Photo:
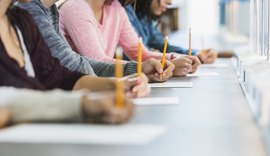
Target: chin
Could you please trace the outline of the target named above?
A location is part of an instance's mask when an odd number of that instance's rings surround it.
[[[156,12],[155,13],[156,16],[162,16],[160,15],[164,12],[160,11],[158,11]]]

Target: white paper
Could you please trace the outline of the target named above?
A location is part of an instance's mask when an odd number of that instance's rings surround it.
[[[193,83],[191,82],[166,82],[162,83],[151,83],[149,84],[151,88],[191,88],[193,87]]]
[[[188,73],[187,77],[207,77],[216,76],[220,76],[220,74],[216,72],[195,72],[197,73],[189,74]]]
[[[228,64],[222,63],[216,63],[212,64],[204,64],[200,65],[200,68],[224,68],[228,67]]]
[[[170,105],[178,105],[179,103],[179,98],[177,97],[151,97],[149,98],[141,98],[135,99],[133,100],[135,104],[135,105],[139,106],[152,105],[165,105],[163,106]]]
[[[112,145],[116,144],[127,145],[141,145],[148,144],[152,142],[159,137],[166,131],[166,127],[161,125],[123,125],[119,126],[97,125],[75,124],[24,124],[2,130],[0,132],[0,142],[11,143],[22,143],[53,144],[84,144],[107,145]]]

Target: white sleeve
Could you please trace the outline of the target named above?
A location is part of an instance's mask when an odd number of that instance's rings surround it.
[[[13,123],[29,121],[35,121],[33,122],[40,121],[50,122],[59,121],[74,121],[82,119],[81,106],[81,98],[84,93],[79,91],[75,92],[67,92],[60,90],[47,91],[45,92],[26,89],[18,89],[11,87],[0,87],[0,105],[6,105],[9,109],[11,113],[11,122]]]

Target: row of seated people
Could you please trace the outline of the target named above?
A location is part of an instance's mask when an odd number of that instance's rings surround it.
[[[168,44],[165,65],[164,69],[161,63],[164,38],[155,24],[172,0],[152,0],[148,1],[140,0],[67,0],[59,5],[59,11],[56,5],[57,0],[0,0],[0,99],[0,127],[16,123],[32,121],[37,122],[43,121],[50,122],[87,120],[93,122],[115,124],[127,122],[131,118],[134,107],[131,98],[146,96],[150,94],[149,82],[164,82],[173,76],[184,76],[189,73],[195,72],[201,63],[213,63],[218,54],[212,48],[200,51],[192,50],[193,56],[188,56],[186,49]],[[124,87],[125,92],[124,99],[125,107],[121,109],[116,108],[116,98],[114,93],[116,81],[115,74],[115,51],[118,46],[122,47],[127,59],[121,61],[123,68],[124,77],[120,80]],[[137,48],[139,40],[140,35],[143,41],[142,58],[142,76],[136,75],[138,63],[136,61],[138,57]]]

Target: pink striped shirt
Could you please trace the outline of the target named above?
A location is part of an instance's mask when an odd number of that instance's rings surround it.
[[[124,9],[118,1],[119,0],[114,0],[111,5],[105,5],[103,11],[103,17],[102,24],[97,21],[91,8],[85,0],[69,0],[59,9],[60,15],[60,24],[61,30],[73,49],[82,55],[83,55],[96,60],[106,62],[114,62],[114,56],[117,46],[121,46],[128,57],[132,60],[137,60],[137,47],[139,39],[130,22],[126,13]],[[151,52],[144,45],[142,55],[143,61],[147,60],[151,58],[161,59],[162,55],[161,53]],[[171,58],[171,54],[167,54],[167,59]]]

